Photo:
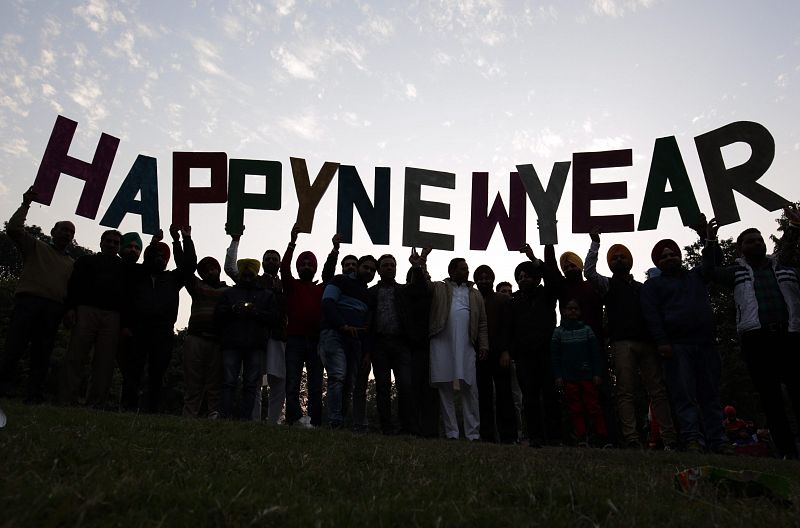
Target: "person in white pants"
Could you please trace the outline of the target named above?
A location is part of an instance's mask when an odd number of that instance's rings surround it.
[[[449,278],[431,284],[433,294],[430,323],[431,384],[439,389],[442,420],[447,439],[459,439],[459,431],[455,408],[455,391],[459,392],[462,404],[465,437],[470,441],[480,440],[480,424],[478,398],[476,382],[476,348],[482,359],[488,354],[488,338],[485,308],[482,297],[468,280],[469,270],[467,263],[462,257],[451,260],[448,268]],[[412,253],[411,262],[421,258]]]

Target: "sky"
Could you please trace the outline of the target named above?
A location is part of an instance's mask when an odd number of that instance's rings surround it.
[[[278,211],[247,211],[240,255],[259,258],[266,248],[285,249],[298,206],[288,158],[306,158],[312,179],[326,160],[355,166],[371,195],[375,167],[391,167],[390,246],[373,246],[356,214],[353,244],[343,246],[341,254],[395,254],[402,264],[410,251],[402,245],[404,173],[407,166],[456,173],[455,190],[424,188],[421,197],[450,204],[451,219],[422,219],[422,229],[455,235],[455,251],[433,251],[428,264],[434,279],[444,278],[449,259],[462,255],[472,267],[489,263],[499,280],[511,280],[522,255],[508,251],[498,228],[486,252],[468,250],[472,172],[490,173],[490,203],[498,191],[508,205],[508,174],[519,164],[532,164],[545,183],[555,162],[571,160],[574,152],[633,149],[633,166],[593,171],[592,182],[626,181],[628,198],[592,203],[593,215],[632,213],[638,223],[656,137],[676,136],[700,208],[712,217],[709,197],[693,138],[736,121],[755,121],[767,128],[775,140],[775,160],[759,182],[789,200],[799,200],[794,172],[800,164],[800,105],[796,86],[800,81],[800,1],[642,0],[370,2],[302,1],[163,2],[90,0],[82,2],[4,0],[0,6],[0,215],[5,221],[19,205],[22,193],[33,183],[57,115],[79,122],[69,155],[89,161],[103,132],[121,139],[97,218],[88,220],[74,213],[84,182],[63,174],[50,207],[34,203],[27,220],[48,229],[59,219],[73,220],[78,243],[97,250],[102,227],[98,223],[139,153],[158,159],[160,219],[165,231],[171,220],[172,151],[225,151],[229,158],[276,160],[282,162],[282,208]],[[681,224],[676,208],[663,210],[657,231],[604,234],[603,248],[620,241],[633,249],[635,275],[642,280],[652,246],[659,238],[672,238],[682,245],[693,243],[695,235]],[[222,261],[229,240],[224,231],[226,205],[212,204],[191,206],[192,233],[200,256],[212,255]],[[336,228],[336,178],[318,206],[312,233],[301,235],[297,250],[313,249],[322,262]],[[589,246],[589,235],[571,232],[571,171],[558,212],[559,243],[555,253],[571,250],[584,256]],[[737,195],[742,221],[723,228],[719,235],[729,237],[752,225],[773,234],[778,216]],[[750,147],[737,143],[722,150],[727,167],[747,161]],[[534,209],[528,203],[527,239],[541,257]],[[121,231],[141,230],[140,216],[126,215]],[[187,324],[190,301],[184,295],[177,327]],[[208,171],[192,171],[192,185],[208,184]],[[247,180],[248,192],[260,192],[257,177]],[[601,256],[600,272],[609,273]]]

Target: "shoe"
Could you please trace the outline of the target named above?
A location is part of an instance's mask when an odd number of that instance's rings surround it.
[[[529,447],[539,449],[543,447],[542,443],[534,439],[529,439],[528,444]]]
[[[589,447],[589,443],[585,441],[580,441],[576,444],[578,448],[587,448]]]
[[[642,443],[638,440],[631,440],[626,443],[626,448],[628,449],[639,450],[643,450],[644,448]]]
[[[677,442],[672,442],[665,444],[663,450],[665,452],[673,452],[678,450],[678,447]]]
[[[684,451],[688,453],[704,453],[705,451],[702,445],[697,441],[690,441],[685,444]]]

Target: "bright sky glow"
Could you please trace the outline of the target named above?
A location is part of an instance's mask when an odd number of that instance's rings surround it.
[[[587,0],[551,2],[483,0],[423,2],[303,2],[298,0],[211,2],[44,2],[5,0],[0,7],[0,205],[7,220],[32,182],[58,113],[80,123],[69,154],[90,161],[101,131],[122,138],[97,220],[86,220],[73,214],[83,183],[63,175],[51,207],[33,205],[28,221],[48,229],[58,219],[74,220],[80,244],[96,249],[102,229],[98,222],[139,153],[158,158],[161,221],[165,230],[171,218],[171,160],[173,151],[226,151],[229,157],[277,160],[284,164],[282,211],[247,212],[240,256],[260,256],[267,247],[284,251],[297,208],[288,157],[305,157],[313,178],[325,160],[356,166],[370,193],[375,166],[392,167],[391,246],[372,247],[357,217],[354,245],[343,247],[342,254],[393,253],[404,263],[409,250],[402,248],[403,170],[409,166],[457,173],[456,191],[423,191],[423,198],[451,203],[451,220],[423,220],[423,228],[455,235],[456,252],[433,252],[429,263],[434,278],[442,278],[451,257],[465,256],[472,269],[485,262],[494,268],[499,280],[510,280],[521,255],[507,252],[498,229],[487,252],[469,252],[469,221],[472,171],[490,172],[490,197],[500,191],[507,205],[508,173],[518,164],[533,163],[541,177],[548,178],[553,162],[571,160],[572,152],[633,148],[634,167],[596,172],[595,181],[627,180],[629,199],[596,204],[594,214],[634,213],[638,221],[655,139],[675,134],[702,210],[712,213],[693,138],[734,121],[749,120],[763,124],[776,140],[775,162],[759,182],[786,198],[798,200],[795,172],[800,163],[798,84],[800,80],[800,2]],[[654,241],[669,236],[683,245],[693,242],[694,233],[680,226],[677,210],[666,210],[656,232],[604,235],[603,246],[622,241],[634,251],[634,271],[641,279]],[[225,205],[192,206],[192,223],[199,256],[210,254],[222,260],[229,240],[224,233]],[[336,179],[318,208],[313,234],[301,236],[297,249],[312,249],[323,259],[336,226]],[[571,182],[569,178],[559,211],[559,254],[568,249],[585,256],[589,235],[571,233]],[[740,197],[738,202],[743,221],[723,229],[721,236],[733,236],[751,224],[771,234],[777,216]],[[541,256],[533,207],[528,206],[528,238]],[[733,147],[724,152],[730,166],[744,162],[750,149]],[[140,230],[139,217],[128,215],[120,229]],[[178,327],[188,319],[188,302],[183,302]]]

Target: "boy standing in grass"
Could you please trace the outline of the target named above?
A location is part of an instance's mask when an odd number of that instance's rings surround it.
[[[586,446],[587,427],[585,419],[587,414],[593,424],[593,432],[599,445],[604,445],[607,438],[607,431],[603,414],[599,403],[597,386],[601,384],[603,361],[595,334],[590,327],[581,321],[581,313],[578,303],[575,299],[569,299],[562,308],[562,324],[554,330],[551,342],[551,360],[556,386],[564,391],[569,414],[572,421],[578,445]]]

